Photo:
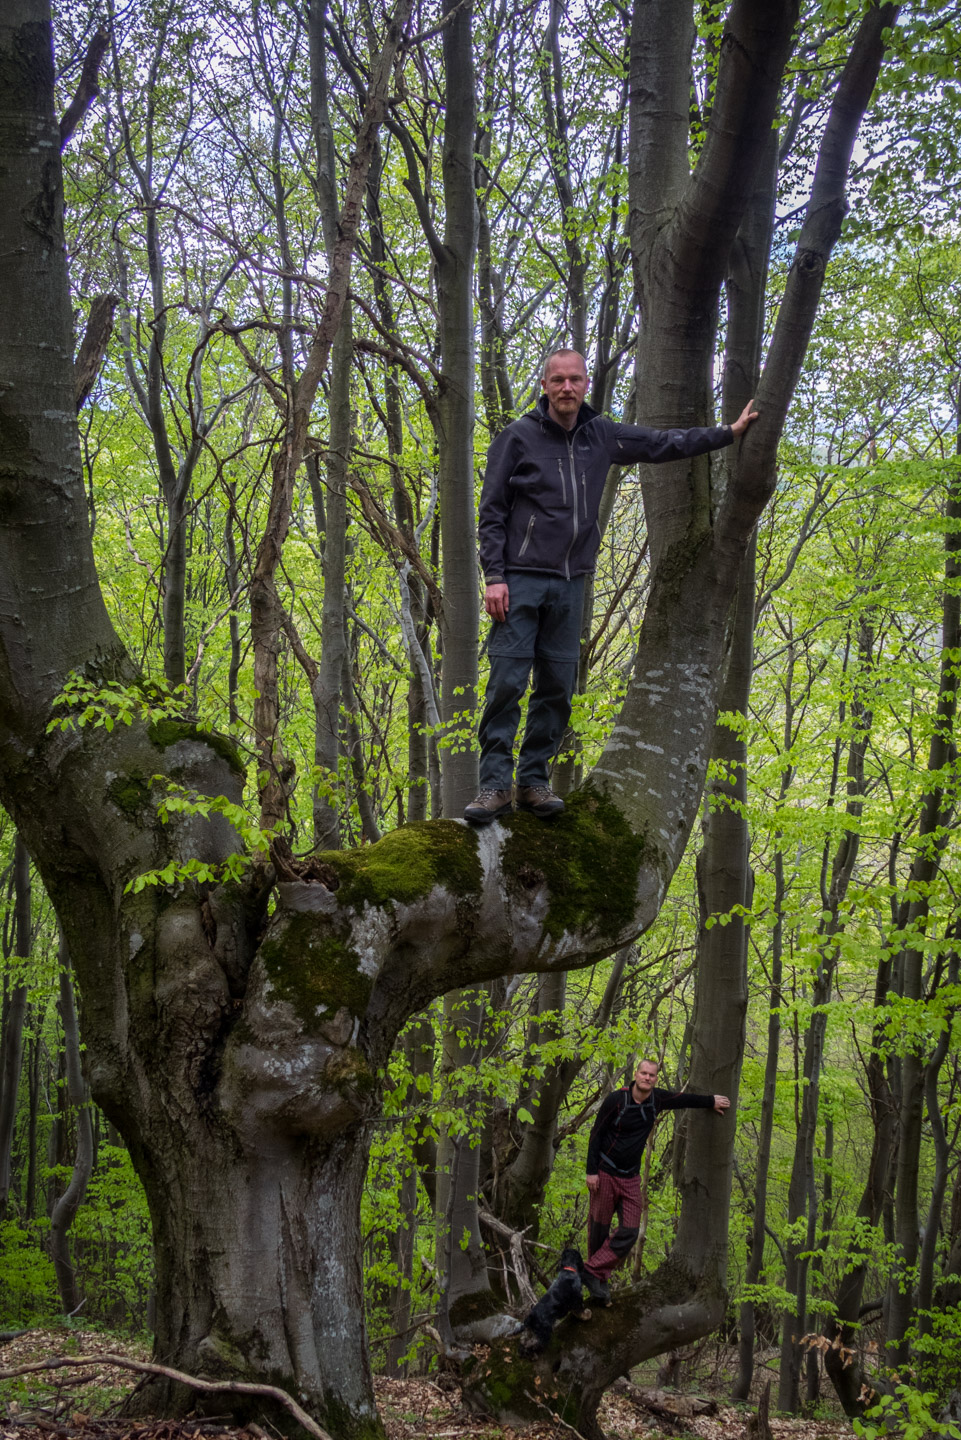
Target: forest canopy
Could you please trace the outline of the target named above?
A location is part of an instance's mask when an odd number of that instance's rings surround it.
[[[478,1410],[537,1418],[528,1393],[544,1380],[564,1421],[592,1436],[603,1391],[643,1359],[718,1336],[732,1394],[756,1395],[756,1355],[774,1350],[782,1411],[798,1414],[831,1390],[849,1417],[919,1405],[934,1428],[957,1388],[961,1220],[956,692],[961,651],[961,324],[958,246],[959,5],[777,0],[695,3],[235,0],[6,0],[0,23],[0,960],[0,1325],[17,1328],[66,1313],[153,1336],[155,1358],[194,1375],[282,1384],[334,1437],[381,1436],[370,1375],[453,1365]],[[459,819],[477,784],[477,717],[488,668],[475,514],[488,443],[538,400],[546,357],[563,346],[586,355],[591,406],[627,422],[664,428],[730,423],[754,395],[760,417],[742,441],[712,456],[609,472],[597,568],[587,587],[573,715],[552,778],[568,809],[549,824],[520,813],[479,833]],[[645,1158],[642,1239],[590,1326],[561,1325],[544,1357],[523,1356],[509,1332],[551,1278],[564,1245],[586,1246],[586,1142],[600,1103],[648,1056],[669,1088],[731,1095],[731,1117],[691,1115],[658,1125]],[[130,1402],[144,1413],[185,1414],[197,1397],[158,1375]]]

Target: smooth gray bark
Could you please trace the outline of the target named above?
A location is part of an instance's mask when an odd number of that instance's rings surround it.
[[[932,778],[924,796],[918,823],[918,849],[911,868],[907,892],[913,897],[907,908],[907,924],[913,934],[924,927],[930,909],[929,888],[939,870],[948,835],[947,825],[954,808],[952,797],[943,784],[943,777],[955,744],[955,724],[959,681],[954,657],[961,642],[961,598],[958,594],[958,580],[961,575],[961,488],[953,478],[949,480],[945,511],[949,525],[945,532],[944,589],[942,604],[942,656],[938,699],[927,767]],[[889,1280],[887,1345],[892,1366],[904,1365],[910,1354],[908,1331],[916,1307],[913,1278],[919,1255],[919,1167],[925,1075],[924,1057],[914,1045],[901,1058],[901,1090],[895,1204],[898,1261]],[[918,1002],[923,996],[924,955],[918,948],[906,947],[900,954],[900,996]]]
[[[436,254],[442,372],[437,399],[443,582],[441,715],[447,727],[472,731],[477,694],[477,639],[479,612],[474,489],[474,340],[473,287],[477,237],[473,150],[476,122],[475,76],[473,58],[473,7],[462,0],[445,0],[442,6],[445,100],[442,168],[445,210],[443,242]],[[459,816],[477,788],[477,752],[462,740],[444,752],[442,770],[444,816]]]
[[[17,1114],[23,1053],[23,1039],[27,1008],[28,987],[24,980],[13,985],[3,1011],[0,1052],[0,1220],[5,1216],[12,1180],[11,1164],[14,1133]],[[31,902],[30,857],[19,833],[15,839],[12,885],[14,900],[13,953],[23,960],[30,956],[31,938]],[[6,952],[3,959],[10,959]]]
[[[71,1177],[65,1190],[57,1199],[50,1216],[50,1235],[51,1251],[63,1312],[68,1315],[75,1313],[81,1305],[81,1294],[70,1250],[69,1231],[84,1197],[94,1165],[94,1141],[89,1092],[82,1073],[80,1039],[69,953],[61,935],[60,960],[59,1007],[64,1036],[66,1099],[76,1115],[77,1135],[76,1154]]]

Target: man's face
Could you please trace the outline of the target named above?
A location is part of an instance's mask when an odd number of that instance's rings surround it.
[[[542,388],[548,399],[550,412],[553,419],[567,429],[572,429],[587,391],[588,379],[584,360],[579,354],[553,356],[549,361],[542,383]]]
[[[659,1068],[651,1062],[642,1062],[637,1068],[634,1079],[635,1086],[639,1092],[648,1093],[653,1089],[656,1083]]]

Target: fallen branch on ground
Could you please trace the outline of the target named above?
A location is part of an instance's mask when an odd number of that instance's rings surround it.
[[[652,1418],[669,1433],[680,1434],[696,1434],[692,1421],[697,1416],[717,1414],[717,1404],[712,1400],[703,1400],[692,1397],[667,1395],[664,1391],[651,1391],[642,1389],[625,1377],[620,1377],[610,1388],[611,1393],[621,1395]]]
[[[277,1387],[237,1381],[207,1381],[159,1364],[137,1361],[112,1353],[88,1357],[55,1357],[48,1360],[35,1362],[7,1370],[0,1370],[0,1380],[12,1379],[21,1375],[71,1366],[98,1366],[109,1365],[132,1370],[144,1374],[162,1376],[204,1393],[231,1393],[273,1400],[282,1405],[315,1440],[333,1440],[332,1436],[314,1421],[290,1395]]]

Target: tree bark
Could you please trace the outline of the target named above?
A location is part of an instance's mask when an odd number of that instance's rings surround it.
[[[23,1052],[23,1035],[27,1009],[28,986],[22,979],[13,985],[8,1002],[4,1007],[2,1033],[2,1063],[0,1067],[0,1221],[5,1217],[12,1182],[11,1159],[18,1104]],[[14,847],[13,886],[15,910],[14,934],[15,942],[14,953],[24,961],[29,957],[31,945],[31,901],[30,858],[26,847],[18,833]]]
[[[87,325],[76,360],[75,398],[77,410],[82,408],[90,394],[99,374],[113,330],[114,313],[120,297],[112,293],[95,296],[92,300]]]
[[[472,5],[461,0],[445,0],[442,6],[445,91],[443,159],[445,218],[443,245],[436,255],[442,370],[438,396],[439,483],[443,576],[441,716],[450,731],[472,730],[477,696],[477,638],[479,615],[473,452],[474,410],[474,342],[473,287],[477,226],[474,180],[474,143],[476,116]],[[445,750],[442,767],[443,815],[458,816],[477,789],[477,751],[462,738]]]
[[[945,532],[944,589],[942,605],[942,654],[939,691],[927,768],[932,780],[923,797],[918,826],[918,848],[908,882],[907,928],[911,934],[924,929],[930,909],[930,886],[938,872],[947,843],[947,823],[953,810],[953,799],[941,780],[955,750],[955,724],[959,680],[954,657],[961,642],[961,600],[956,589],[961,570],[961,485],[952,477],[948,483],[945,511],[949,524]],[[924,1059],[915,1042],[901,1058],[900,1130],[896,1177],[896,1233],[898,1259],[888,1286],[888,1350],[892,1366],[905,1365],[911,1350],[906,1336],[915,1308],[914,1273],[919,1251],[919,1167],[924,1089]],[[906,947],[900,957],[900,995],[909,1002],[922,1000],[924,956],[920,948]]]
[[[80,1040],[69,953],[61,935],[60,950],[60,991],[59,1006],[64,1035],[66,1098],[76,1115],[77,1133],[76,1156],[71,1177],[66,1189],[54,1205],[50,1219],[51,1252],[63,1311],[68,1317],[80,1308],[81,1298],[75,1267],[72,1262],[68,1234],[87,1189],[94,1162],[94,1140],[88,1090],[82,1074]]]
[[[320,775],[313,802],[314,844],[317,849],[338,849],[342,842],[340,810],[343,804],[338,772],[341,749],[342,672],[348,651],[346,626],[347,478],[351,441],[350,375],[354,347],[348,303],[332,349],[329,402],[330,434],[326,465],[326,528],[323,540],[324,586],[320,661],[311,687],[315,714],[315,738],[314,761]]]
[[[846,765],[846,825],[832,861],[829,887],[822,882],[822,902],[825,919],[819,926],[819,959],[811,993],[811,1014],[804,1037],[803,1090],[788,1195],[788,1222],[790,1226],[806,1218],[806,1233],[802,1239],[789,1239],[786,1248],[785,1289],[795,1297],[795,1310],[783,1316],[778,1408],[795,1413],[799,1406],[803,1338],[808,1328],[807,1289],[809,1257],[815,1247],[817,1211],[814,1169],[814,1157],[828,1006],[831,998],[838,955],[836,938],[843,927],[840,912],[855,865],[860,844],[859,823],[863,809],[864,783],[864,760],[874,716],[856,691],[851,704],[852,734]],[[872,662],[874,637],[869,614],[860,618],[858,643],[859,675],[867,674]],[[842,700],[840,726],[845,724],[847,705]],[[828,850],[826,842],[821,873],[826,874]]]
[[[891,1166],[897,1149],[897,1110],[885,1072],[882,1056],[885,1039],[883,1013],[891,982],[891,960],[886,958],[879,962],[875,984],[874,1011],[881,1023],[876,1022],[866,1069],[872,1121],[872,1147],[867,1176],[857,1212],[858,1219],[873,1228],[879,1224],[890,1189]],[[836,1318],[825,1332],[832,1345],[825,1353],[825,1366],[846,1415],[852,1419],[864,1413],[867,1379],[874,1383],[876,1378],[865,1370],[856,1348],[864,1285],[868,1272],[868,1256],[862,1253],[850,1266],[838,1285],[836,1300]]]
[[[951,1026],[957,1011],[955,1006],[950,1007],[945,1018],[945,1028],[933,1053],[925,1067],[924,1078],[925,1105],[934,1144],[935,1166],[920,1256],[918,1276],[918,1299],[919,1333],[923,1336],[931,1333],[933,1326],[934,1287],[934,1266],[941,1233],[942,1210],[947,1189],[949,1162],[949,1150],[938,1094],[938,1083],[940,1072],[949,1050]],[[957,954],[950,956],[947,982],[948,986],[957,986],[959,978],[959,960]]]

